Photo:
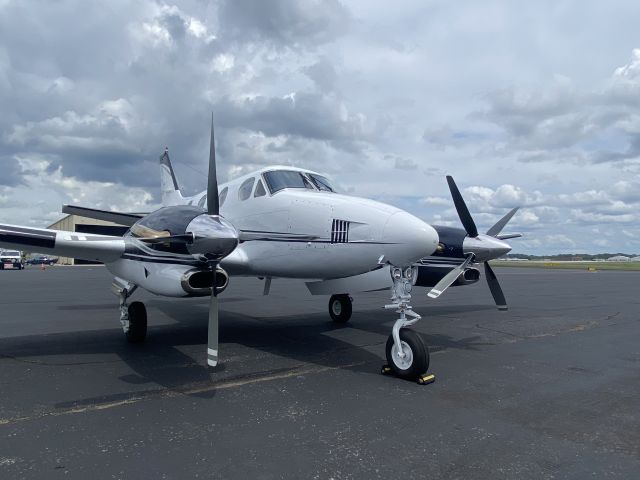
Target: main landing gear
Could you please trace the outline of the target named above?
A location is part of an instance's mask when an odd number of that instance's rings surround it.
[[[384,309],[394,309],[399,316],[386,343],[386,356],[388,364],[382,367],[383,374],[391,373],[401,378],[416,381],[420,383],[431,383],[435,377],[431,375],[426,375],[429,365],[429,351],[421,336],[415,332],[404,328],[414,324],[422,317],[413,311],[410,303],[413,277],[417,272],[411,266],[404,269],[393,267],[392,272],[393,285],[392,290],[391,304],[385,305]]]
[[[114,292],[118,295],[120,303],[120,321],[128,343],[140,343],[145,340],[147,331],[147,314],[145,305],[141,302],[137,301],[127,304],[127,299],[137,290],[137,285],[117,279],[113,283]]]
[[[352,313],[352,298],[347,294],[335,294],[337,295],[332,295],[329,301],[329,314],[334,322],[344,324],[350,320]]]

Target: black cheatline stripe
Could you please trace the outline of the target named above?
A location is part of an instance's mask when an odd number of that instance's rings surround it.
[[[348,244],[349,240],[349,231],[351,222],[347,222],[346,231],[346,241]]]
[[[341,223],[341,239],[342,243],[346,243],[346,221],[342,220]]]
[[[40,247],[51,248],[55,248],[55,232],[53,236],[49,235],[40,235],[18,232],[7,232],[0,230],[0,241],[20,245],[35,246]]]
[[[335,243],[336,227],[336,219],[334,219],[332,220],[331,239],[331,243]]]
[[[200,266],[204,266],[205,264],[196,260],[184,260],[168,258],[150,257],[133,255],[129,254],[125,254],[120,258],[129,260],[136,261],[151,263],[173,264],[177,265]]]
[[[43,237],[48,237],[55,238],[57,232],[46,230],[41,230],[32,228],[4,225],[0,225],[0,232],[5,231],[9,233],[14,232],[36,235]]]
[[[254,230],[250,230],[242,229],[241,232],[252,233],[266,234],[279,235],[291,235],[291,233],[289,232],[280,232],[268,231]],[[296,235],[307,235],[305,234],[293,234]]]
[[[298,243],[307,243],[330,244],[334,244],[337,243],[329,240],[305,240],[283,239],[259,239],[251,241],[279,242]],[[370,241],[360,241],[356,240],[351,242],[342,242],[344,243],[353,244],[351,245],[358,244],[394,245],[398,243],[392,242]]]

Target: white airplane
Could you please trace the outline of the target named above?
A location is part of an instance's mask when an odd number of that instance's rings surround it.
[[[160,158],[163,207],[146,215],[112,212],[66,205],[62,212],[115,222],[131,227],[123,237],[101,235],[6,225],[0,225],[0,246],[102,262],[114,276],[113,289],[120,301],[120,321],[128,342],[141,342],[146,338],[147,314],[143,302],[127,302],[138,287],[158,295],[173,297],[210,296],[207,354],[207,364],[214,367],[218,361],[218,295],[224,291],[231,276],[247,276],[265,278],[264,294],[268,294],[272,277],[304,279],[310,292],[317,295],[331,295],[328,312],[334,321],[344,323],[352,316],[351,293],[391,289],[391,302],[383,307],[399,314],[386,345],[386,356],[390,368],[398,377],[418,380],[429,368],[429,352],[421,336],[407,328],[421,318],[410,305],[412,287],[431,286],[428,296],[435,299],[450,286],[475,283],[481,275],[475,264],[483,262],[491,291],[499,308],[506,309],[504,296],[488,261],[512,250],[503,240],[520,235],[498,235],[517,209],[511,211],[484,235],[479,233],[452,178],[446,177],[465,230],[433,226],[398,208],[375,201],[336,193],[329,179],[313,171],[290,167],[268,167],[218,186],[212,121],[207,191],[191,197],[182,197],[166,150]]]

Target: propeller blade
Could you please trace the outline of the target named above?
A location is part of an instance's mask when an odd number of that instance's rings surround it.
[[[499,234],[494,237],[498,238],[500,240],[505,240],[510,239],[523,237],[523,234],[521,233],[514,233],[510,234]]]
[[[219,323],[218,300],[215,286],[216,284],[216,269],[214,265],[213,272],[213,283],[212,294],[210,298],[210,301],[208,317],[208,331],[207,354],[207,364],[213,367],[217,365],[218,359],[218,337]]]
[[[460,219],[468,235],[474,238],[478,236],[478,231],[474,221],[460,192],[451,175],[446,177],[453,200],[455,206]]]
[[[471,253],[465,260],[462,264],[454,268],[437,283],[428,293],[428,297],[433,298],[438,298],[460,275],[467,267],[475,256]]]
[[[517,211],[518,211],[519,207],[515,207],[510,211],[495,224],[486,232],[486,234],[492,236],[496,237],[503,229],[506,225],[511,219]]]
[[[484,263],[486,277],[489,287],[495,302],[499,310],[508,310],[505,297],[502,290],[498,280],[493,270],[490,266],[488,262]]]
[[[207,195],[207,213],[211,215],[219,215],[219,202],[218,187],[216,167],[215,148],[214,133],[213,114],[212,112],[211,125],[210,147],[209,160],[208,178]]]

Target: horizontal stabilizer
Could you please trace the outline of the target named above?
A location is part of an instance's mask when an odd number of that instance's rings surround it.
[[[131,226],[143,217],[145,214],[125,213],[102,210],[70,205],[64,205],[62,209],[62,213],[70,214],[114,223],[127,226]]]

